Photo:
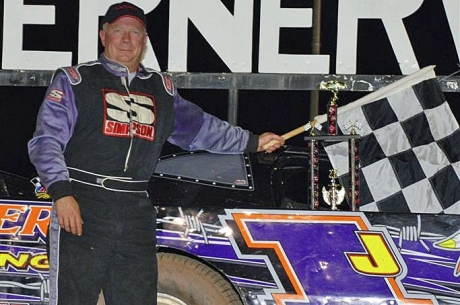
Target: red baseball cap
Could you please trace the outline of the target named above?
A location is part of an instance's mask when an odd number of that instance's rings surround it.
[[[138,20],[147,28],[147,23],[145,14],[143,10],[137,6],[131,3],[127,2],[120,2],[122,3],[117,3],[110,6],[102,20],[102,26],[106,23],[112,23],[122,17],[132,17]]]

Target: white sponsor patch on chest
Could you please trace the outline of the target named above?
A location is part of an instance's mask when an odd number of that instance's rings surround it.
[[[155,128],[156,122],[155,117],[156,109],[156,105],[154,97],[149,95],[143,95],[135,93],[128,95],[113,91],[104,91],[104,106],[105,112],[103,133],[108,136],[127,137],[132,136],[152,141],[155,137]]]

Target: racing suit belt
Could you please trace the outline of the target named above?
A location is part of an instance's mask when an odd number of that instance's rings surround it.
[[[122,177],[110,176],[102,175],[94,173],[71,167],[68,167],[69,174],[70,176],[70,180],[76,182],[97,187],[103,188],[110,191],[127,192],[144,192],[148,190],[149,180],[134,180],[129,177]]]

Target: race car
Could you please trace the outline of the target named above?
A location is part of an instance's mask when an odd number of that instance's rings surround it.
[[[383,304],[460,304],[460,217],[455,215],[371,213],[353,210],[347,198],[333,209],[324,199],[318,206],[312,205],[311,191],[310,158],[308,147],[285,147],[272,154],[253,154],[219,155],[203,152],[186,152],[168,153],[161,157],[151,182],[150,195],[157,210],[157,234],[159,269],[159,284],[158,305],[222,305]],[[0,230],[0,304],[48,304],[49,283],[46,250],[46,235],[52,202],[37,177],[31,179],[0,171],[0,211],[2,220]],[[326,156],[319,154],[321,173],[318,179],[326,184],[329,180],[330,166]]]

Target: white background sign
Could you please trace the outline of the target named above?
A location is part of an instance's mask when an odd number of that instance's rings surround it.
[[[289,51],[300,45],[310,46],[312,42],[313,10],[313,1],[303,0],[292,1],[272,0],[169,0],[131,0],[148,14],[150,40],[144,63],[153,68],[170,71],[190,71],[190,63],[202,57],[217,56],[221,63],[220,72],[352,74],[363,74],[359,69],[359,61],[365,58],[367,66],[372,66],[373,62],[387,61],[387,65],[398,67],[394,74],[409,74],[421,68],[421,64],[437,64],[436,59],[443,54],[434,54],[433,62],[421,63],[420,59],[430,46],[438,46],[441,39],[452,52],[449,56],[450,64],[454,70],[458,57],[460,34],[460,0],[326,0],[322,1],[321,38],[322,45],[335,45],[334,49],[322,50],[320,54],[311,54],[311,48],[293,52]],[[52,70],[57,68],[95,59],[100,51],[98,39],[99,20],[113,0],[82,0],[50,1],[4,0],[1,69]],[[205,40],[209,47],[200,51],[190,51],[193,44],[191,32],[198,32],[201,40]],[[69,46],[77,46],[64,50],[58,50],[45,42],[50,36],[57,40],[66,41]],[[152,34],[160,31],[167,33],[166,42],[155,44]],[[360,54],[360,50],[379,47],[388,52],[380,54]],[[359,37],[369,24],[376,27],[364,40]],[[443,23],[443,33],[438,32],[436,23]],[[422,11],[430,10],[427,6],[436,7],[434,11],[421,15]],[[421,40],[427,41],[421,47],[415,47]],[[77,27],[77,35],[68,32]],[[156,53],[165,54],[161,60]],[[369,74],[388,73],[376,71]],[[210,70],[204,67],[199,70]]]

